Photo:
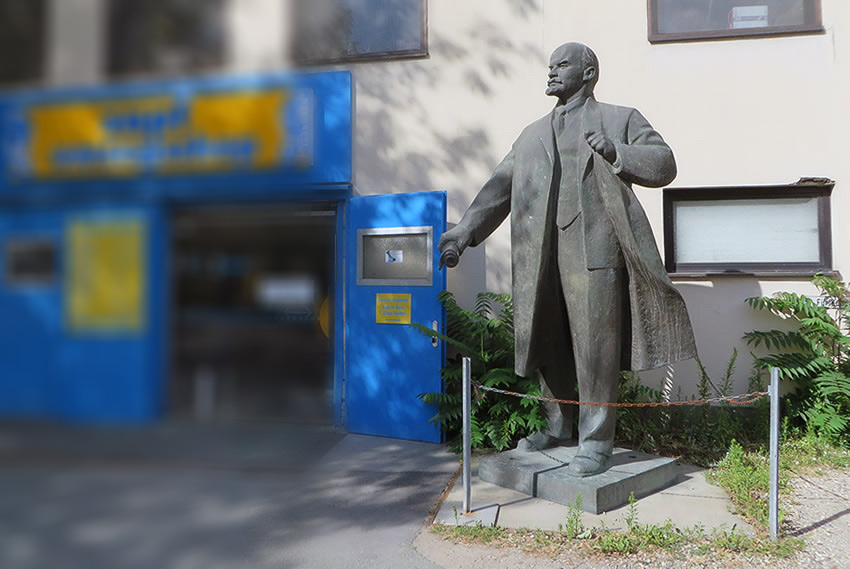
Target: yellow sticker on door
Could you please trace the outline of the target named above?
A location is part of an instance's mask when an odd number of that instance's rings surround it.
[[[412,305],[411,294],[376,294],[376,322],[379,324],[411,324]]]

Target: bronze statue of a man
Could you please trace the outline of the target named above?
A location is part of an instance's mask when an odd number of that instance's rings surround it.
[[[467,210],[459,223],[443,235],[438,246],[444,252],[479,245],[511,214],[512,272],[517,374],[527,377],[539,372],[544,395],[573,400],[577,394],[583,402],[616,403],[621,369],[647,370],[692,357],[697,353],[686,306],[667,276],[644,212],[631,189],[632,183],[650,187],[667,186],[676,176],[676,166],[672,150],[636,109],[597,102],[592,94],[599,76],[598,58],[589,47],[571,42],[557,48],[551,55],[546,93],[559,99],[550,113],[526,127]],[[613,449],[615,408],[583,405],[579,408],[578,451],[568,468],[573,475],[588,476],[606,470]],[[565,405],[545,404],[549,428],[522,440],[519,447],[531,450],[557,446],[572,438],[572,409]]]

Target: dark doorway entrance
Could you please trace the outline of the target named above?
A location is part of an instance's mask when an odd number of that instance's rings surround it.
[[[335,204],[196,208],[175,211],[173,219],[173,280],[172,373],[171,390],[172,416],[215,420],[272,420],[327,424],[333,421],[333,340],[332,321],[336,216]]]

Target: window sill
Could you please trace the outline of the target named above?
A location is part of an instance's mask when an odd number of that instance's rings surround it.
[[[750,271],[734,270],[707,270],[705,271],[691,271],[671,272],[667,274],[671,280],[694,280],[721,277],[738,277],[788,279],[810,279],[817,274],[821,274],[839,279],[843,279],[841,273],[835,270],[754,270]]]
[[[825,28],[821,25],[803,26],[764,28],[749,30],[732,31],[728,30],[664,34],[650,33],[647,40],[652,44],[684,42],[732,40],[758,38],[764,38],[803,35],[820,35],[826,32]]]

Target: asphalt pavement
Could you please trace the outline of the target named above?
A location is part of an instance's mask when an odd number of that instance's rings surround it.
[[[434,569],[438,567],[415,551],[411,543],[458,466],[457,458],[438,445],[339,433],[331,429],[307,430],[274,425],[212,426],[207,427],[166,425],[151,429],[129,430],[68,429],[0,425],[0,567],[7,569],[129,569],[306,568]]]

